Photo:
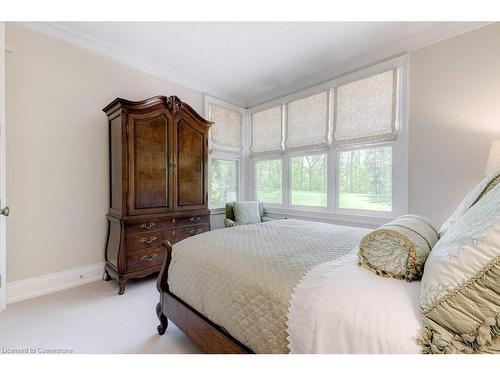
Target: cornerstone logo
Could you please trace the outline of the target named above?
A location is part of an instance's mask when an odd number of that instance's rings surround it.
[[[32,347],[14,348],[0,347],[0,354],[69,354],[73,353],[73,349],[69,348],[54,348]]]

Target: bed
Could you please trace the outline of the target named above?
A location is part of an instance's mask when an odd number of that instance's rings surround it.
[[[206,353],[419,353],[416,338],[420,325],[418,302],[420,286],[418,282],[410,283],[400,280],[382,278],[357,265],[357,247],[360,240],[369,230],[365,229],[296,220],[279,220],[269,222],[217,230],[198,235],[171,246],[165,243],[167,254],[157,285],[160,295],[157,311],[160,322],[158,332],[163,335],[170,320]]]

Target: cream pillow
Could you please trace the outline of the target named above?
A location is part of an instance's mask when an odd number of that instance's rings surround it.
[[[368,234],[361,240],[359,254],[359,263],[365,267],[380,275],[410,281],[421,278],[423,267],[429,253],[434,245],[438,240],[438,235],[436,230],[430,223],[429,219],[415,215],[404,215],[382,226],[376,230]]]
[[[500,185],[499,184],[483,195],[481,199],[456,220],[453,226],[448,229],[435,246],[426,262],[425,271],[422,278],[420,307],[423,315],[423,328],[419,341],[424,353],[461,353],[500,352]]]
[[[238,202],[234,202],[234,206],[233,211],[234,209],[235,220],[238,225],[244,225],[249,224],[260,223],[261,222],[259,206],[259,201],[240,201]]]
[[[480,200],[482,196],[492,189],[498,184],[500,183],[500,171],[492,173],[486,177],[470,191],[452,214],[443,224],[438,232],[441,236],[445,234],[460,217],[471,207]]]

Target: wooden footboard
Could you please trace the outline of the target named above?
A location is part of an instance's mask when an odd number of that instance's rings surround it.
[[[163,242],[162,245],[166,250],[166,256],[159,276],[157,282],[157,288],[160,293],[160,300],[156,308],[156,311],[161,324],[157,327],[160,335],[164,334],[168,325],[168,319],[172,322],[192,340],[200,349],[206,353],[223,354],[244,354],[253,353],[250,349],[231,336],[228,332],[205,317],[193,308],[170,292],[168,284],[168,271],[172,256],[172,245],[168,242]]]

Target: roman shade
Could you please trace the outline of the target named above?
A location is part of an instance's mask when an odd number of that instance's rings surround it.
[[[251,152],[252,156],[255,156],[269,154],[279,154],[282,150],[282,110],[280,105],[275,107],[271,108],[252,114],[251,119]]]
[[[334,123],[334,145],[352,145],[390,141],[396,139],[395,122],[396,114],[397,70],[394,69],[339,86],[335,88]]]
[[[242,148],[242,113],[214,104],[209,104],[209,117],[214,123],[210,130],[210,151],[220,151],[241,154]]]
[[[327,119],[328,93],[327,91],[287,103],[287,120],[285,150],[308,149],[326,149],[328,146],[328,123]]]

